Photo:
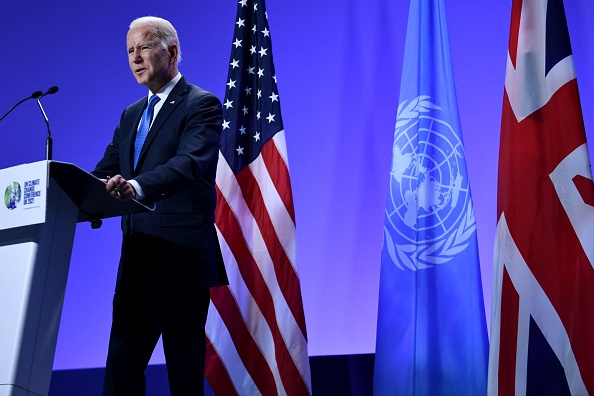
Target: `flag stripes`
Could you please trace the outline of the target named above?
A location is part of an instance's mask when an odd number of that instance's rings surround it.
[[[247,198],[246,202],[251,212],[256,214],[255,219],[262,234],[264,244],[265,244],[271,259],[271,263],[274,267],[277,280],[280,286],[280,290],[284,297],[303,334],[305,334],[305,321],[302,310],[300,309],[301,301],[301,296],[299,288],[295,286],[299,281],[294,271],[290,260],[279,239],[283,237],[282,232],[287,229],[278,224],[277,228],[281,232],[280,237],[275,231],[275,225],[266,207],[266,204],[262,195],[262,190],[258,188],[258,181],[262,180],[262,164],[258,164],[258,158],[249,167],[250,171],[245,170],[236,175],[239,184],[242,191]],[[260,173],[260,179],[258,180],[254,175]],[[278,222],[281,216],[276,216]],[[263,186],[270,187],[268,184]]]
[[[594,208],[586,200],[594,194],[594,190],[572,53],[562,0],[513,0],[502,118],[498,186],[498,219],[493,286],[493,307],[488,391],[490,395],[525,394],[594,394],[594,343],[594,302],[592,298],[594,247]]]
[[[505,293],[502,298],[504,304],[508,310],[505,317],[502,317],[500,333],[501,341],[497,339],[502,345],[500,352],[498,371],[499,369],[499,394],[504,395],[510,395],[515,394],[516,362],[516,345],[518,337],[519,296],[513,287],[508,271],[504,268],[503,286]]]
[[[579,350],[572,349],[570,338],[566,330],[569,324],[564,324],[556,309],[539,283],[515,243],[504,214],[498,223],[497,236],[498,245],[505,245],[507,250],[498,252],[497,262],[504,262],[504,266],[497,268],[504,273],[497,275],[503,285],[502,306],[507,308],[501,319],[501,326],[493,339],[496,346],[500,347],[498,368],[499,372],[499,394],[506,395],[513,388],[515,394],[522,393],[526,390],[527,382],[529,334],[530,318],[540,328],[548,343],[558,358],[567,375],[567,382],[573,395],[588,394],[581,376],[576,356]]]
[[[516,62],[518,43],[518,39],[520,28],[520,19],[521,15],[522,3],[520,2],[512,2],[512,7],[510,28],[509,49],[509,56],[514,68],[516,66]]]
[[[272,389],[276,388],[276,384],[275,379],[271,370],[267,369],[271,361],[274,365],[274,355],[269,356],[267,360],[263,354],[268,351],[261,351],[256,342],[252,337],[246,323],[242,325],[236,322],[237,318],[242,318],[242,314],[231,293],[228,288],[216,288],[211,295],[212,300],[217,312],[227,327],[235,325],[234,332],[228,334],[231,339],[243,364],[253,380],[256,387],[262,389]],[[261,339],[264,337],[257,337]]]
[[[292,190],[290,182],[288,167],[286,163],[286,153],[281,153],[277,147],[285,147],[284,131],[281,131],[274,136],[273,140],[275,144],[268,144],[264,146],[261,153],[265,164],[273,183],[276,187],[278,193],[282,201],[292,220],[294,226],[296,225],[293,201],[292,196]]]
[[[309,373],[309,366],[300,364],[299,354],[306,350],[306,339],[304,333],[304,316],[300,315],[301,325],[292,313],[296,309],[288,304],[298,305],[301,297],[299,289],[292,286],[291,282],[298,281],[288,256],[295,257],[293,223],[286,209],[284,216],[277,215],[274,219],[285,218],[284,222],[277,220],[278,235],[269,213],[281,211],[284,207],[261,157],[257,158],[252,164],[237,175],[233,174],[222,156],[219,160],[219,182],[217,186],[218,202],[216,216],[223,255],[230,279],[229,289],[213,290],[211,297],[214,307],[219,313],[219,318],[209,317],[209,321],[220,320],[229,328],[234,328],[227,341],[239,345],[246,342],[254,344],[249,349],[236,347],[236,354],[246,367],[239,372],[238,378],[233,378],[236,371],[229,373],[234,384],[247,373],[258,389],[270,389],[270,374],[262,374],[262,371],[280,372],[274,382],[279,394],[309,394],[308,385],[303,378]],[[286,243],[293,251],[287,254],[280,239],[293,242]],[[234,257],[242,257],[241,266],[235,262]],[[281,260],[285,267],[280,267],[274,260]],[[218,352],[218,345],[213,341],[213,349]],[[283,160],[278,155],[273,161]],[[215,331],[207,330],[208,336]],[[287,292],[282,291],[283,282]],[[274,145],[273,139],[267,145]],[[222,311],[232,311],[222,315]],[[235,331],[242,335],[234,336]],[[252,340],[246,341],[247,335]],[[279,150],[269,150],[273,153]]]
[[[500,195],[499,204],[507,215],[515,242],[528,262],[534,277],[546,292],[546,296],[563,322],[573,345],[584,345],[578,349],[568,344],[569,351],[576,356],[583,370],[594,373],[594,361],[590,356],[591,346],[594,307],[589,286],[594,284],[594,273],[584,250],[590,243],[582,245],[576,236],[576,229],[559,200],[568,193],[566,171],[561,182],[565,185],[559,195],[550,179],[556,168],[575,148],[585,144],[585,135],[577,133],[563,133],[558,131],[584,131],[580,113],[576,114],[574,109],[579,106],[576,80],[564,84],[538,112],[537,117],[527,117],[519,125],[515,120],[502,134],[502,141],[514,141],[514,150],[503,154],[499,164],[504,174],[500,175],[500,181],[506,184],[509,192],[515,192],[506,196]],[[518,207],[516,203],[517,196],[522,196],[529,205]],[[514,116],[509,107],[504,107],[504,120]],[[576,322],[576,304],[579,300],[579,320]],[[529,288],[524,288],[525,299],[531,294]],[[592,220],[583,224],[592,231]],[[512,262],[506,262],[506,268],[517,264]],[[562,363],[566,352],[558,356]],[[538,237],[538,248],[532,247]],[[537,190],[539,197],[531,197]],[[565,114],[561,119],[556,114]],[[584,163],[588,165],[587,154]],[[538,174],[533,170],[541,168]],[[504,309],[500,315],[507,315]],[[590,378],[583,378],[589,383]],[[575,286],[568,289],[569,284]],[[549,343],[554,342],[548,338]]]
[[[230,388],[240,395],[311,395],[311,386],[305,317],[297,268],[297,253],[295,231],[295,217],[287,157],[286,145],[274,65],[268,18],[263,0],[239,0],[237,9],[223,115],[223,132],[216,179],[217,193],[216,225],[230,286],[212,291],[210,312],[207,324],[207,336],[210,343],[207,359],[207,378],[217,395],[226,395]]]
[[[225,295],[217,294],[210,295],[217,309],[226,309],[218,304],[218,300],[225,299],[227,303],[227,310],[233,311],[233,315],[227,315],[225,322],[228,327],[237,328],[245,337],[249,335],[250,339],[238,339],[233,341],[239,345],[246,342],[253,343],[258,349],[244,350],[240,357],[244,362],[247,357],[251,360],[255,360],[265,365],[254,365],[254,370],[247,370],[251,376],[261,376],[263,371],[273,372],[276,384],[282,384],[279,376],[274,346],[279,341],[280,337],[273,335],[267,323],[273,313],[268,312],[268,318],[264,317],[246,284],[253,284],[256,291],[262,291],[260,300],[264,300],[269,295],[265,292],[267,287],[255,263],[252,268],[247,268],[246,283],[243,282],[240,276],[241,270],[235,261],[234,254],[249,254],[244,251],[238,251],[232,252],[229,246],[223,245],[222,247],[224,258],[230,277],[230,283],[234,290],[227,289]],[[222,211],[231,209],[221,201]],[[222,245],[226,239],[221,231],[220,238]],[[242,241],[231,241],[236,246],[240,245]],[[237,233],[234,234],[231,228],[230,235],[241,235]],[[271,306],[269,301],[264,301],[265,305]],[[274,338],[274,343],[269,342]],[[240,226],[236,223],[235,228]],[[264,389],[275,389],[265,387]],[[264,355],[262,360],[260,355]],[[250,366],[249,362],[245,366]],[[225,214],[228,216],[233,214]]]
[[[218,350],[214,349],[212,342],[207,335],[206,356],[206,366],[205,375],[209,380],[210,385],[216,395],[226,395],[230,396],[237,395],[237,390],[233,383],[229,374],[228,369],[233,369],[225,366],[219,353],[225,354],[224,345],[232,347],[227,349],[230,353],[234,352],[233,344],[225,327],[222,321],[215,319],[210,319],[210,324],[207,328],[211,334],[216,334],[221,346]],[[230,358],[228,356],[226,360],[240,362],[238,355],[236,354]],[[209,318],[214,314],[215,310],[209,309]],[[222,324],[215,329],[212,323],[219,323]],[[245,378],[252,380],[249,376]],[[255,385],[250,388],[254,389]]]
[[[581,197],[585,204],[594,208],[594,193],[591,189],[592,180],[591,180],[586,177],[581,175],[576,175],[572,181],[573,181]],[[591,263],[594,263],[594,256],[590,260]]]
[[[230,208],[233,213],[257,213],[259,216],[251,216],[247,219],[240,219],[235,232],[242,229],[249,229],[261,235],[252,234],[251,238],[245,238],[248,244],[254,240],[258,241],[252,246],[246,246],[249,250],[238,252],[238,254],[247,254],[251,251],[255,253],[255,263],[258,268],[251,268],[249,273],[243,274],[244,269],[238,268],[242,275],[249,277],[267,273],[268,265],[275,269],[265,278],[266,287],[273,293],[278,292],[282,293],[283,298],[272,301],[260,301],[258,305],[266,307],[267,302],[277,307],[279,313],[287,309],[292,313],[298,310],[301,297],[299,289],[294,287],[294,283],[299,281],[292,269],[288,256],[278,239],[289,239],[287,227],[279,228],[279,235],[274,231],[274,227],[259,187],[259,182],[267,178],[265,168],[257,165],[261,162],[257,158],[249,167],[237,175],[237,182],[243,196],[247,195],[248,199],[237,199],[234,203],[238,205],[237,210]],[[305,328],[303,313],[301,312],[291,317],[285,317],[285,319],[296,323],[301,331],[304,343]],[[279,325],[284,329],[283,333],[289,340],[294,329],[284,326],[289,324],[285,321],[279,321]],[[257,293],[262,294],[263,285],[258,285]],[[269,187],[275,187],[264,184],[265,190],[270,191]],[[254,178],[254,174],[259,174],[259,179]],[[229,213],[225,213],[220,216],[229,216]],[[220,190],[223,197],[226,194]],[[276,218],[283,217],[277,214]],[[269,199],[267,203],[273,201]],[[253,271],[258,270],[257,274]]]

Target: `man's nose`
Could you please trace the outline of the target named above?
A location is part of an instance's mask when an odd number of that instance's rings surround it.
[[[143,59],[139,50],[135,50],[134,52],[130,54],[130,56],[132,59],[134,63],[140,63],[144,60]]]

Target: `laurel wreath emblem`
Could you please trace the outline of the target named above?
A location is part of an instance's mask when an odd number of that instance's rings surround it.
[[[407,244],[399,244],[395,243],[388,229],[384,225],[385,246],[391,259],[396,266],[403,270],[407,268],[413,271],[430,268],[436,265],[447,263],[456,255],[466,249],[469,244],[468,240],[474,233],[476,229],[476,220],[471,201],[469,199],[458,227],[447,236],[431,243]],[[408,103],[404,101],[398,106],[395,136],[414,119],[418,118],[421,113],[427,113],[432,109],[441,110],[441,108],[430,101],[430,96],[422,95]]]
[[[422,95],[414,99],[406,106],[407,101],[406,100],[399,104],[397,111],[397,119],[396,123],[394,136],[405,126],[413,119],[418,118],[419,114],[428,112],[432,109],[441,110],[441,108],[429,101],[430,96],[426,95]]]

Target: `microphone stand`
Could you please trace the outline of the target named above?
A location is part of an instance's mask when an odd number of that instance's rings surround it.
[[[51,130],[48,118],[47,117],[42,105],[41,106],[40,98],[37,98],[37,103],[41,111],[45,121],[47,127],[48,133],[48,135],[46,139],[46,160],[52,160],[52,150],[53,144],[51,134]]]
[[[36,91],[28,97],[20,101],[10,108],[5,114],[0,117],[0,121],[1,121],[20,104],[30,99],[36,99],[39,107],[44,118],[47,127],[48,133],[46,140],[46,160],[52,160],[52,149],[53,145],[50,126],[48,118],[41,104],[40,99],[45,96],[49,94],[53,94],[59,91],[57,86],[51,86],[44,94],[40,91]]]
[[[52,155],[53,143],[51,135],[51,130],[48,118],[41,104],[40,99],[47,95],[56,93],[59,90],[57,86],[51,86],[46,92],[41,95],[37,97],[37,102],[45,121],[47,127],[48,133],[46,140],[46,160],[52,160]]]

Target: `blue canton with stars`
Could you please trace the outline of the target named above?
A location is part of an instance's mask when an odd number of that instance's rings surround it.
[[[223,105],[223,131],[221,151],[235,174],[239,172],[257,158],[264,145],[278,132],[283,130],[275,71],[272,57],[271,38],[264,4],[254,0],[241,0],[238,4],[238,18],[235,24],[234,35],[225,98]]]

